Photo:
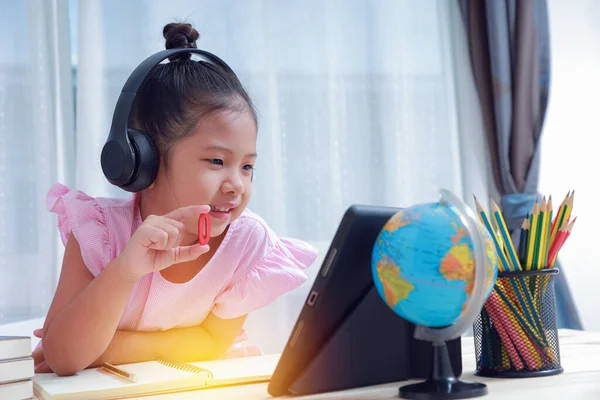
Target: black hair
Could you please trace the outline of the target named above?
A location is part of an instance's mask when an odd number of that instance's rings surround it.
[[[159,151],[162,160],[168,168],[169,153],[173,145],[191,133],[200,120],[223,111],[249,111],[257,124],[257,113],[249,96],[236,75],[222,67],[205,61],[193,61],[190,52],[170,57],[170,62],[158,65],[149,73],[141,86],[132,109],[132,125],[151,136]],[[163,29],[166,49],[177,48],[196,48],[196,41],[200,36],[197,30],[187,23],[168,23]]]

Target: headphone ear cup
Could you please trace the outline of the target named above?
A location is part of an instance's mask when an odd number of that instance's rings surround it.
[[[159,162],[159,156],[157,148],[152,138],[143,132],[135,129],[129,128],[128,133],[130,142],[136,155],[135,173],[130,183],[122,187],[125,190],[132,192],[139,192],[149,187],[155,180],[158,172]]]

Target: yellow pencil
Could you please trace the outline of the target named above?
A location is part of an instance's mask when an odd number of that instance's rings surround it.
[[[533,265],[533,260],[535,244],[535,238],[537,234],[537,222],[539,214],[539,207],[537,202],[533,208],[531,215],[531,228],[529,232],[526,268],[527,270],[532,269]]]
[[[563,201],[561,202],[554,220],[552,223],[552,228],[550,242],[550,247],[554,243],[557,233],[559,229],[562,225],[564,219],[566,208],[566,204],[570,196],[570,190],[569,192]]]
[[[548,267],[548,260],[551,243],[550,239],[551,239],[552,222],[553,218],[553,212],[552,197],[550,194],[549,199],[547,206],[547,219],[545,231],[546,233],[546,239],[544,252],[545,258],[543,263],[543,267],[546,268]]]
[[[494,215],[494,211],[492,209],[492,202],[490,198],[490,208],[489,208],[491,215],[488,217],[495,234],[498,242],[508,263],[509,263],[508,268],[509,271],[514,269],[508,250],[507,245],[504,240],[499,228],[498,224]]]
[[[545,217],[546,205],[546,200],[544,195],[540,204],[540,208],[539,212],[537,226],[538,224],[536,235],[536,246],[534,249],[533,264],[534,264],[532,269],[539,269],[539,266],[542,243],[541,237],[542,237],[543,222]]]
[[[573,207],[574,203],[574,197],[575,191],[573,190],[570,195],[568,201],[567,199],[565,215],[564,219],[565,221],[569,221]]]
[[[547,219],[548,215],[547,208],[547,202],[544,196],[540,210],[540,219],[539,223],[541,227],[540,231],[536,234],[539,236],[539,249],[537,255],[537,262],[536,269],[541,269],[545,266],[543,264],[546,258],[545,251],[547,236],[546,232],[547,226]]]
[[[512,263],[513,270],[520,270],[522,269],[509,232],[500,209],[494,201],[491,198],[490,200],[492,212],[494,216],[496,221],[501,235],[507,248],[508,255]]]
[[[513,245],[512,240],[499,207],[491,198],[490,201],[490,206],[495,219],[508,250],[509,259],[513,260],[513,270],[522,270],[519,260]],[[541,325],[536,319],[534,305],[529,292],[528,293],[526,283],[522,277],[519,280],[512,282],[518,297],[523,301],[522,306],[527,310],[526,314],[530,318],[530,322],[539,329]],[[545,198],[543,204],[544,210],[546,206]]]
[[[494,243],[499,257],[501,262],[499,265],[499,269],[502,271],[506,271],[510,269],[510,264],[506,257],[496,234],[493,227],[487,214],[478,200],[474,197],[476,205],[477,212],[482,222],[492,237]]]

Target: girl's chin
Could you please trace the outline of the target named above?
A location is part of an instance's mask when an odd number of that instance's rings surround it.
[[[210,237],[213,238],[218,237],[224,234],[228,226],[228,224],[220,224],[212,223],[211,221]]]

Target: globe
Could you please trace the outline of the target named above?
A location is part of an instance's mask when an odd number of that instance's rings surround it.
[[[399,316],[418,325],[433,328],[447,327],[459,321],[474,290],[476,260],[473,239],[470,235],[464,215],[451,204],[440,202],[415,205],[404,209],[395,214],[384,226],[378,236],[372,252],[372,273],[376,289],[387,305]],[[491,236],[482,224],[473,217],[483,240],[487,278],[485,282],[485,299],[489,296],[496,280],[498,269],[497,253]]]

